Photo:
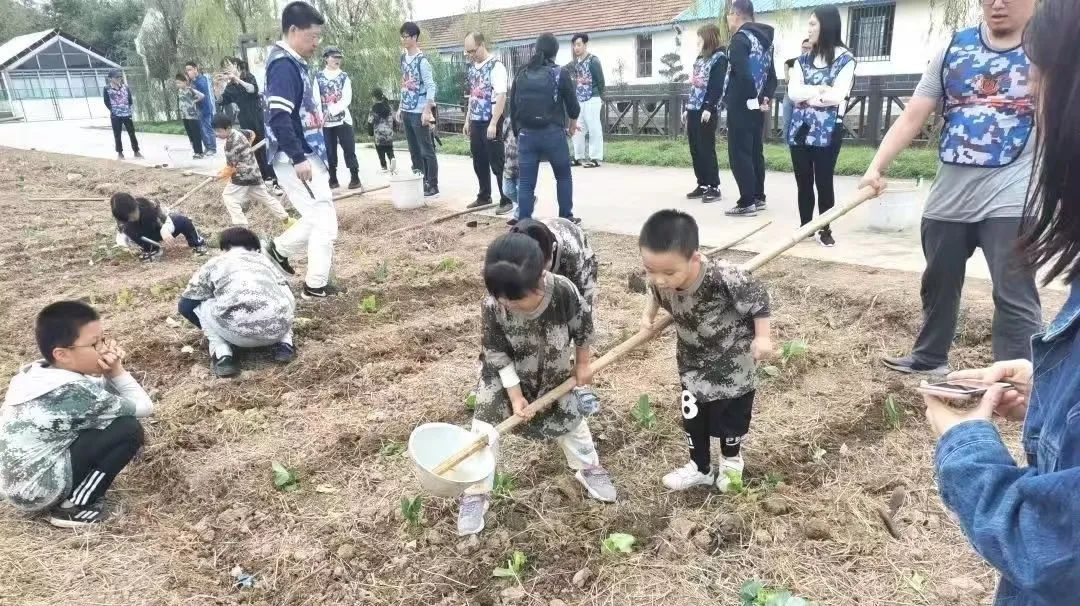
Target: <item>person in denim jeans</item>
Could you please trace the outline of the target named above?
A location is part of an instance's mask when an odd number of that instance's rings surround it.
[[[545,33],[538,38],[534,55],[514,80],[510,95],[510,112],[512,127],[517,138],[519,167],[518,200],[518,219],[532,218],[535,200],[534,194],[541,157],[548,159],[557,182],[556,188],[560,217],[580,223],[573,215],[573,191],[569,149],[565,134],[576,132],[580,109],[575,90],[575,82],[567,69],[553,63],[560,45],[552,34]],[[565,127],[569,118],[569,129]]]
[[[1039,122],[1054,127],[1038,130],[1036,174],[1025,212],[1027,219],[1020,243],[1037,266],[1046,266],[1045,282],[1061,277],[1072,289],[1058,316],[1044,332],[1032,338],[1033,362],[1022,360],[999,362],[988,369],[955,373],[950,378],[975,379],[990,383],[1009,381],[1015,388],[991,387],[974,410],[952,408],[939,398],[926,396],[927,416],[932,430],[940,437],[934,460],[942,500],[954,514],[977,552],[1002,574],[995,602],[997,606],[1066,605],[1080,602],[1080,371],[1080,291],[1075,280],[1080,277],[1080,184],[1071,165],[1080,149],[1080,117],[1074,109],[1080,102],[1080,69],[1075,67],[1075,42],[1080,36],[1080,4],[1074,0],[1042,0],[1023,37],[1024,48],[1035,68]],[[1027,466],[1017,466],[991,419],[995,414],[1011,422],[1024,422],[1023,441]],[[1010,8],[1032,10],[1036,0],[1013,0]],[[1003,0],[983,0],[984,6],[1003,7]]]

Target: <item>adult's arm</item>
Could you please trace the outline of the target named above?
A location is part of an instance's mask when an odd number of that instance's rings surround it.
[[[569,119],[576,121],[580,115],[580,105],[577,98],[574,81],[570,71],[562,66],[559,70],[559,80],[558,87],[560,96]]]
[[[721,56],[717,58],[716,62],[712,68],[706,87],[705,97],[703,103],[702,109],[708,111],[712,114],[718,114],[718,108],[720,104],[728,69],[728,60],[726,55],[721,53]]]
[[[887,132],[872,161],[868,171],[883,174],[903,149],[907,148],[922,129],[942,100],[944,93],[941,76],[946,49],[930,61],[912,97],[897,120]]]
[[[1014,585],[1050,604],[1071,603],[1080,592],[1080,514],[1080,467],[1042,475],[1032,467],[1021,468],[1016,465],[993,424],[988,421],[969,421],[957,425],[942,436],[935,453],[935,465],[941,497],[948,508],[955,513],[962,528],[978,553]]]
[[[505,65],[500,61],[496,60],[496,64],[492,69],[492,76],[493,94],[496,98],[492,115],[492,124],[497,124],[500,120],[505,112],[507,101],[507,90],[509,82],[508,74]]]
[[[510,128],[516,137],[519,132],[515,122],[515,106],[516,108],[515,97],[517,77],[510,83],[510,89],[508,93],[507,110],[510,123]],[[518,76],[520,77],[521,72],[518,72]]]
[[[595,56],[591,54],[590,59],[590,66],[589,66],[593,81],[593,84],[597,91],[597,95],[602,97],[604,95],[606,83],[605,82],[603,69],[599,59]]]
[[[279,150],[285,153],[294,165],[306,161],[306,155],[292,123],[292,113],[296,109],[294,100],[302,99],[303,85],[296,67],[289,61],[273,61],[267,70],[267,85],[266,90],[269,113],[268,125],[275,136]]]
[[[435,107],[438,88],[430,62],[425,56],[421,61],[420,66],[420,71],[421,79],[427,91],[427,102],[426,109],[430,111]]]
[[[257,81],[252,74],[246,73],[240,77],[240,79],[236,82],[249,94],[257,94],[258,90]]]
[[[821,107],[831,107],[840,106],[850,94],[854,82],[856,67],[856,62],[852,59],[839,72],[832,86],[823,85],[819,88],[820,92],[817,98]]]
[[[774,56],[772,52],[770,52],[770,56],[769,67],[763,89],[760,96],[764,98],[772,99],[775,98],[775,94],[778,83],[775,67]]]
[[[112,112],[112,106],[110,97],[108,93],[108,87],[104,87],[102,93],[103,91],[103,98],[105,106]]]
[[[131,89],[125,85],[129,99],[128,99],[131,109],[134,110],[135,101],[133,93]]]

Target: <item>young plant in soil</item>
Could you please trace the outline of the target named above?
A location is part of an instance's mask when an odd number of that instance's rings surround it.
[[[382,445],[379,451],[380,455],[387,458],[399,455],[406,449],[406,445],[404,443],[395,441],[388,441]]]
[[[515,479],[511,474],[500,472],[496,472],[494,479],[493,494],[497,500],[512,500],[513,496],[513,491],[515,487]]]
[[[410,528],[416,528],[420,526],[423,507],[422,496],[417,496],[411,499],[407,497],[402,497],[401,502],[401,511],[404,518]]]
[[[475,411],[477,403],[477,397],[475,393],[470,393],[467,397],[465,401],[465,406],[468,411],[473,412]]]
[[[807,357],[809,349],[808,345],[805,341],[796,339],[788,341],[782,344],[780,355],[780,363],[782,368],[786,368],[789,363],[799,361]]]
[[[121,310],[129,309],[134,304],[134,295],[131,290],[125,287],[118,292],[115,300],[117,308]]]
[[[389,267],[388,262],[382,260],[376,267],[374,274],[374,281],[377,283],[384,283],[389,277]]]
[[[298,474],[293,470],[290,470],[278,461],[273,461],[271,464],[273,475],[273,483],[276,489],[285,492],[294,492],[300,489]]]
[[[656,415],[651,406],[650,398],[648,394],[642,394],[639,398],[637,404],[631,411],[631,415],[640,426],[645,429],[650,430],[654,429],[656,424]]]
[[[515,550],[507,560],[504,567],[497,567],[492,571],[492,576],[496,578],[512,578],[519,581],[527,563],[527,558],[525,554],[519,550]]]
[[[369,314],[374,314],[380,309],[377,301],[375,295],[370,295],[364,298],[359,305],[359,309],[362,313]]]
[[[794,596],[787,589],[766,587],[761,581],[751,580],[744,583],[740,592],[740,606],[811,606],[810,602],[803,598]]]
[[[885,419],[889,427],[894,430],[900,429],[903,424],[904,418],[904,409],[897,403],[894,394],[890,394],[885,398],[884,409],[884,413]]]
[[[445,258],[440,261],[436,267],[437,270],[445,272],[452,271],[463,266],[464,262],[454,258]]]
[[[601,554],[616,554],[620,553],[627,554],[632,553],[633,547],[636,542],[636,538],[632,535],[624,533],[612,533],[602,540],[601,545]]]

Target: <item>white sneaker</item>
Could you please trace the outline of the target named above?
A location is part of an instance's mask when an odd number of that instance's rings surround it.
[[[744,462],[741,455],[733,458],[723,457],[721,467],[720,473],[716,480],[716,487],[720,492],[725,493],[731,491],[732,478],[737,478],[741,483],[744,466]]]
[[[392,174],[397,174],[397,166],[396,157],[390,160],[389,171]]]
[[[490,506],[490,496],[486,494],[466,495],[461,496],[459,500],[459,512],[457,526],[457,532],[459,536],[465,536],[477,534],[485,528],[485,516]]]
[[[686,465],[667,474],[663,477],[662,482],[667,489],[678,491],[686,490],[696,486],[705,486],[712,485],[716,480],[715,472],[711,470],[709,474],[704,474],[699,471],[697,464],[692,461]]]

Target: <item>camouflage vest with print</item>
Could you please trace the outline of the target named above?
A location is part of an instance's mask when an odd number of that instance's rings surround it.
[[[985,46],[979,26],[956,33],[944,57],[942,79],[945,95],[943,113],[945,122],[940,141],[939,153],[942,163],[993,168],[1008,165],[1018,158],[1026,146],[1035,125],[1035,109],[1029,76],[1030,62],[1022,47],[997,52]]]
[[[706,58],[698,57],[695,61],[691,78],[689,96],[687,103],[687,109],[690,111],[697,111],[702,109],[711,75],[711,72],[718,60],[726,56],[723,51],[717,50],[710,57]]]
[[[749,65],[752,78],[754,82],[757,95],[760,97],[764,89],[769,74],[773,68],[772,61],[771,46],[767,47],[762,44],[758,37],[745,30],[739,30],[735,35],[742,34],[750,41]],[[726,91],[727,82],[725,82],[725,93]],[[729,76],[731,67],[729,63]]]
[[[493,114],[493,102],[494,92],[491,74],[498,60],[492,58],[479,66],[470,62],[467,72],[467,81],[471,102],[470,121],[491,121]]]
[[[110,100],[112,114],[120,118],[125,118],[132,117],[133,112],[130,93],[127,86],[122,85],[120,88],[115,88],[109,85],[106,90]]]
[[[345,83],[349,76],[346,72],[342,71],[335,78],[328,78],[324,71],[319,71],[316,76],[321,96],[321,105],[322,111],[328,123],[340,123],[345,120],[345,110],[336,115],[329,114],[329,105],[333,103],[337,103],[341,101],[343,94]]]
[[[323,131],[324,121],[320,95],[317,84],[312,78],[307,64],[299,60],[276,43],[271,49],[266,62],[267,68],[275,61],[284,60],[291,61],[298,71],[303,84],[303,90],[299,113],[299,117],[305,141],[313,154],[319,157],[324,164],[329,164]],[[278,149],[278,142],[273,130],[270,126],[270,110],[264,94],[263,102],[268,158],[275,159]]]
[[[407,61],[407,53],[402,53],[400,62],[402,73],[402,83],[400,103],[400,108],[404,111],[413,111],[419,106],[422,98],[426,98],[427,90],[421,75],[421,64],[425,59],[423,52],[419,52],[411,61]]]
[[[789,145],[802,145],[814,147],[827,147],[831,144],[833,135],[839,123],[839,107],[822,108],[801,104],[794,107],[786,136]],[[841,71],[854,60],[850,54],[846,53],[835,58],[832,64],[823,68],[816,67],[810,54],[804,54],[797,60],[802,72],[804,83],[811,86],[833,86]],[[804,125],[808,128],[804,141],[796,141],[797,135]]]
[[[580,104],[590,100],[593,96],[594,88],[594,84],[593,75],[591,69],[592,59],[592,55],[588,55],[580,61],[575,61],[574,66],[575,88],[576,96]]]

